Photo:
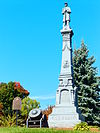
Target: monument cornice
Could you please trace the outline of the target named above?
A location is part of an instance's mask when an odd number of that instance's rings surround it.
[[[74,34],[72,29],[64,29],[60,30],[60,31],[62,35],[65,34],[71,34],[72,37]]]

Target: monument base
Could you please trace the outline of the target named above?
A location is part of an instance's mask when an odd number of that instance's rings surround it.
[[[52,113],[49,115],[48,122],[49,128],[73,128],[76,124],[81,123],[82,118],[80,118],[81,116],[79,112],[77,112],[76,108],[73,104],[72,106],[68,105],[70,106],[56,105],[53,109]]]

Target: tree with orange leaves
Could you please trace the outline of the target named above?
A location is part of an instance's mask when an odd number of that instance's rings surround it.
[[[4,115],[9,115],[7,114],[11,115],[12,113],[12,102],[14,98],[18,96],[19,97],[22,99],[29,95],[29,92],[22,87],[21,84],[19,87],[19,83],[17,87],[16,82],[9,82],[8,84],[6,83],[1,83],[0,86],[0,103],[2,103],[3,107],[3,108]]]
[[[48,106],[48,108],[42,111],[44,115],[46,115],[47,120],[48,120],[48,116],[52,113],[52,110],[54,106]]]

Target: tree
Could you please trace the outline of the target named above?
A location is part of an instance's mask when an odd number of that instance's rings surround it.
[[[73,62],[74,80],[74,84],[78,89],[78,104],[80,111],[81,109],[82,114],[85,118],[85,121],[89,123],[90,124],[96,125],[100,125],[100,87],[99,89],[100,83],[100,79],[97,75],[97,68],[92,65],[96,62],[95,61],[94,56],[88,57],[89,50],[88,50],[86,45],[82,42],[81,46],[82,47],[77,50],[75,49],[74,51]]]
[[[1,102],[0,104],[0,118],[2,114],[2,112],[3,106]]]
[[[25,97],[29,95],[29,92],[22,87],[21,84],[19,87],[19,83],[13,82],[9,82],[8,84],[6,83],[1,83],[0,86],[0,103],[2,103],[3,107],[3,111],[4,115],[8,116],[8,114],[11,115],[12,113],[12,105],[13,99],[17,96],[23,99]]]
[[[47,106],[49,107],[41,112],[45,115],[46,115],[46,116],[47,121],[50,114],[51,114],[54,107],[55,106]]]
[[[22,100],[22,103],[21,114],[25,121],[26,121],[27,117],[29,113],[32,109],[39,108],[40,106],[40,102],[38,102],[35,100],[30,99],[32,98],[26,97]]]

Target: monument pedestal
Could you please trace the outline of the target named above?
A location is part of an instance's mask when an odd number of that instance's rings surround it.
[[[78,115],[80,114],[76,112],[76,108],[77,107],[73,106],[68,105],[70,106],[59,105],[57,107],[56,105],[53,109],[53,110],[52,114],[49,115],[49,119],[48,122],[50,128],[71,128],[75,126],[77,124],[81,122],[81,120],[79,120],[81,116]]]
[[[77,124],[81,122],[82,117],[79,112],[77,113],[76,108],[77,107],[73,106],[68,105],[70,106],[66,106],[62,105],[64,106],[59,105],[57,107],[56,105],[53,109],[53,111],[51,115],[49,115],[49,118],[48,123],[50,128],[71,128],[75,126]]]

